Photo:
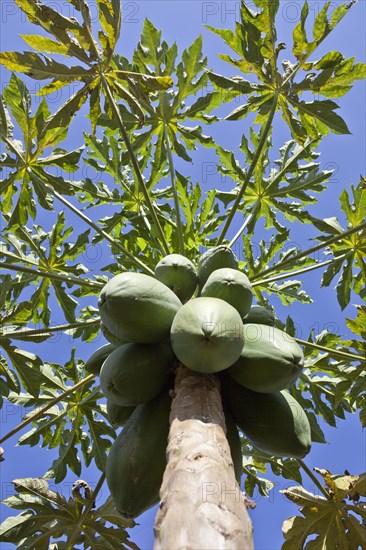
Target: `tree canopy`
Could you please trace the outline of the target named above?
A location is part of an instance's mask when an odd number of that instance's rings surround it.
[[[365,331],[365,282],[366,224],[365,179],[344,182],[339,198],[339,211],[324,219],[316,213],[317,200],[327,189],[333,170],[323,169],[319,158],[324,138],[331,133],[343,135],[351,133],[337,103],[365,74],[366,65],[331,48],[319,56],[318,49],[353,7],[354,1],[333,6],[327,1],[312,19],[307,1],[303,2],[300,19],[293,27],[292,44],[283,44],[276,28],[280,0],[243,2],[234,28],[205,27],[221,39],[220,61],[226,64],[222,74],[209,67],[201,35],[181,52],[175,42],[170,44],[148,18],[143,22],[140,38],[129,57],[118,53],[123,34],[121,3],[117,0],[97,0],[98,18],[93,17],[87,0],[68,0],[73,17],[37,0],[12,0],[41,34],[22,34],[29,51],[0,53],[0,62],[9,77],[0,101],[0,137],[3,144],[1,192],[1,340],[0,372],[1,404],[33,409],[0,440],[7,456],[8,439],[23,429],[18,444],[55,450],[57,455],[42,477],[30,477],[24,460],[24,478],[13,480],[15,493],[3,502],[20,513],[6,518],[0,540],[26,548],[136,548],[125,530],[135,523],[118,515],[109,497],[98,507],[94,502],[103,485],[106,456],[117,431],[108,422],[106,407],[96,376],[87,373],[79,349],[94,351],[101,340],[97,297],[111,276],[130,270],[152,275],[159,260],[169,253],[181,253],[195,263],[204,250],[223,243],[236,249],[240,269],[250,278],[258,305],[281,312],[276,325],[298,339],[305,352],[305,369],[291,392],[307,413],[314,443],[326,443],[321,421],[333,426],[350,413],[358,415],[362,426],[366,426],[364,345]],[[319,469],[317,479],[302,460],[273,458],[255,448],[242,433],[243,463],[242,485],[247,494],[268,496],[274,485],[265,475],[268,471],[297,483],[283,493],[302,510],[284,523],[284,549],[312,547],[306,537],[315,536],[318,547],[365,548],[364,519],[365,476],[355,472],[338,475]],[[309,272],[318,287],[334,286],[342,323],[339,332],[313,330],[299,338],[296,332],[297,320],[286,306],[312,304],[316,298],[303,287],[302,275]],[[88,484],[75,484],[68,498],[49,487],[70,478],[88,477],[88,467],[97,467],[101,476],[92,491]],[[207,152],[208,167],[217,177],[217,182],[195,181],[191,166],[201,151]],[[231,150],[220,142],[220,127],[240,121],[240,140]],[[323,496],[313,494],[301,487],[303,473],[309,474]],[[297,243],[303,227],[314,243],[288,246],[295,233]],[[83,140],[74,145],[72,134],[77,123],[83,127]],[[344,319],[343,310],[356,303],[355,315]],[[37,95],[29,90],[32,81],[39,83]],[[333,48],[330,35],[325,47]]]

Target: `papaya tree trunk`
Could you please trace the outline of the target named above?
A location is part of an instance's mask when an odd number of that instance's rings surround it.
[[[177,369],[173,399],[170,416],[170,428],[167,451],[167,464],[160,492],[160,506],[157,514],[154,528],[155,538],[154,550],[198,550],[211,549],[249,550],[253,548],[251,522],[245,504],[243,495],[235,478],[234,467],[225,433],[226,429],[220,391],[220,382],[216,376],[194,373],[180,364]]]

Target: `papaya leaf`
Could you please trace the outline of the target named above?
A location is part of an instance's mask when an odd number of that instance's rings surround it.
[[[31,109],[31,97],[25,85],[16,75],[12,74],[9,84],[4,91],[4,98],[7,104],[10,108],[13,116],[15,120],[21,129],[25,138],[28,139],[28,135],[32,135],[33,127],[32,129],[30,119]]]
[[[38,267],[45,271],[49,270],[65,275],[66,288],[60,281],[44,278],[31,295],[32,305],[32,320],[36,325],[40,320],[47,326],[50,320],[49,293],[51,287],[67,321],[75,322],[75,310],[77,303],[66,289],[71,284],[67,282],[67,274],[79,276],[87,271],[86,267],[79,261],[79,257],[84,253],[89,243],[89,230],[79,235],[74,243],[65,241],[71,237],[73,231],[71,227],[65,228],[65,214],[61,212],[57,215],[57,220],[50,232],[46,232],[36,225],[33,232],[26,227],[17,226],[12,233],[4,236],[4,240],[7,244],[0,253],[4,255],[7,261],[18,264],[23,263]],[[26,274],[23,278],[28,286],[25,290],[29,293],[29,286],[37,280],[37,276]],[[32,253],[27,253],[28,249]]]
[[[15,4],[26,14],[30,22],[40,26],[47,32],[68,49],[69,55],[72,55],[84,62],[94,61],[96,59],[94,43],[86,26],[82,25],[74,18],[69,18],[65,16],[58,11],[38,0],[14,0]],[[84,8],[84,14],[86,3],[82,0],[72,2],[77,9]],[[73,40],[70,40],[69,32],[73,34]]]
[[[276,168],[269,169],[270,163],[268,157],[268,151],[271,144],[269,139],[267,144],[264,148],[261,162],[257,164],[254,172],[253,181],[249,182],[243,207],[239,206],[239,211],[243,209],[246,215],[251,214],[251,220],[247,227],[248,233],[253,233],[257,221],[264,218],[268,229],[275,227],[279,232],[283,231],[283,227],[278,220],[278,212],[291,221],[310,222],[310,216],[303,206],[317,202],[314,193],[320,193],[333,172],[326,170],[319,171],[319,163],[315,162],[319,154],[312,151],[310,140],[301,146],[292,140],[284,144],[280,151],[280,158],[274,161]],[[245,176],[243,169],[233,155],[219,147],[216,148],[220,160],[219,171],[224,175],[232,178],[235,182],[243,180]],[[236,189],[239,193],[239,186],[230,193],[218,191],[218,197],[227,205],[236,198]],[[247,139],[243,135],[241,148],[247,159],[251,158],[252,153]]]
[[[357,315],[356,319],[346,318],[346,323],[348,327],[354,334],[359,336],[365,340],[366,340],[366,306],[360,305],[356,306],[357,310]]]
[[[13,125],[6,105],[2,95],[0,95],[0,135],[8,139],[11,139],[13,135]]]
[[[101,394],[98,386],[94,386],[94,379],[82,385],[74,394],[62,396],[70,387],[67,382],[79,383],[85,377],[84,364],[81,360],[76,361],[73,353],[71,359],[64,365],[46,363],[39,369],[38,396],[30,393],[10,393],[8,399],[15,404],[30,408],[32,412],[24,418],[32,417],[34,408],[42,408],[55,399],[59,397],[59,402],[45,411],[41,417],[33,421],[33,427],[19,438],[19,445],[41,446],[58,449],[58,456],[53,462],[47,473],[47,477],[53,477],[57,483],[62,481],[67,474],[69,469],[77,475],[81,474],[81,454],[86,465],[90,464],[94,459],[99,470],[104,470],[107,452],[115,435],[115,430],[100,418],[105,418],[105,413],[100,404]]]
[[[18,348],[12,345],[8,339],[5,336],[1,338],[1,346],[7,357],[12,368],[8,369],[6,359],[2,364],[2,374],[16,391],[19,391],[19,384],[18,380],[20,380],[24,388],[33,396],[38,397],[40,390],[41,368],[42,360],[35,354]]]
[[[341,275],[337,282],[336,289],[338,301],[342,310],[350,303],[351,289],[362,297],[363,287],[360,280],[364,277],[366,268],[364,259],[366,252],[366,248],[364,244],[364,231],[361,230],[347,238],[332,244],[330,250],[334,256],[334,260],[329,266],[323,276],[322,281],[322,286],[329,286],[337,274],[341,271]],[[353,198],[352,203],[347,190],[343,191],[340,197],[341,207],[346,216],[348,228],[353,227],[357,227],[364,219],[366,215],[366,201],[362,180],[357,187],[351,186],[351,190]],[[313,218],[313,223],[320,229],[331,235],[344,232],[339,223],[319,220]],[[316,239],[322,241],[326,240],[327,236],[323,235]]]
[[[90,72],[80,66],[70,67],[57,62],[46,56],[31,52],[17,53],[19,52],[0,52],[0,63],[9,70],[23,73],[37,80],[42,80],[55,78],[69,82],[77,80],[82,80],[90,77]]]
[[[69,498],[49,488],[47,480],[38,478],[23,478],[12,481],[16,494],[5,499],[3,504],[21,511],[17,516],[10,516],[2,524],[1,542],[17,544],[22,548],[45,550],[52,548],[66,548],[65,544],[73,537],[74,542],[86,545],[93,550],[99,549],[101,544],[105,548],[131,549],[139,550],[129,539],[126,529],[134,525],[133,521],[124,519],[119,515],[109,499],[97,509],[93,503],[91,508],[87,498],[81,496],[79,492],[73,491]],[[84,489],[84,494],[93,499],[92,489],[85,481],[79,480]],[[80,531],[80,515],[83,514],[83,525]],[[62,541],[62,537],[66,537],[66,543]],[[100,536],[95,538],[95,532]],[[112,526],[107,527],[106,523]]]
[[[243,94],[248,96],[247,101],[235,109],[227,116],[227,120],[239,120],[254,111],[259,111],[256,122],[263,122],[271,105],[271,99],[275,90],[279,89],[279,98],[276,107],[282,109],[282,117],[289,127],[293,138],[302,145],[308,137],[318,140],[330,130],[336,133],[350,133],[344,120],[334,112],[338,107],[332,100],[306,102],[299,99],[306,90],[327,97],[340,97],[350,89],[355,80],[365,78],[365,66],[362,62],[354,64],[353,58],[346,59],[338,52],[329,52],[318,61],[308,62],[309,57],[345,15],[350,6],[343,4],[336,8],[329,19],[328,13],[331,3],[327,1],[315,18],[313,29],[313,41],[308,40],[306,28],[309,8],[307,0],[303,4],[300,20],[293,32],[293,46],[292,53],[298,61],[291,63],[288,59],[282,62],[284,73],[280,74],[277,65],[277,58],[284,45],[277,42],[275,19],[279,3],[255,1],[255,6],[260,11],[254,11],[244,1],[241,5],[241,21],[236,23],[236,32],[224,29],[207,28],[220,36],[240,58],[234,58],[226,54],[219,54],[220,58],[229,63],[245,74],[254,74],[258,81],[253,83],[246,81],[239,76],[229,78],[209,72],[209,76],[217,90],[221,90],[224,101],[230,101],[237,96]],[[300,68],[306,73],[302,80],[298,83],[293,80]]]
[[[282,476],[286,479],[290,479],[301,483],[302,479],[300,470],[300,466],[297,460],[290,458],[281,458],[270,456],[262,452],[255,448],[246,440],[244,436],[241,436],[241,440],[243,452],[243,472],[246,476],[244,484],[244,491],[252,497],[256,490],[263,496],[268,497],[270,493],[275,487],[275,482],[260,476],[260,474],[268,474],[269,468],[275,476]]]
[[[320,121],[321,125],[320,130],[325,126],[330,129],[335,133],[342,134],[351,134],[346,124],[341,117],[333,112],[340,107],[337,104],[330,100],[326,100],[322,101],[314,100],[311,102],[297,101],[291,98],[289,102],[296,108],[305,128],[308,123],[307,118],[310,117],[312,123]]]
[[[149,129],[142,136],[138,136],[135,143],[139,146],[142,156],[146,156],[150,142],[154,144],[152,156],[150,181],[152,184],[159,180],[161,173],[161,168],[166,162],[166,145],[164,141],[165,129],[168,130],[171,150],[187,162],[191,162],[191,157],[187,150],[196,150],[197,142],[206,147],[213,147],[212,137],[204,136],[200,127],[186,127],[185,120],[193,120],[202,121],[209,123],[218,120],[208,114],[222,101],[218,92],[208,92],[205,88],[209,78],[205,70],[207,61],[202,52],[202,38],[198,37],[183,53],[179,61],[176,44],[170,46],[161,38],[161,34],[148,19],[145,19],[140,41],[133,55],[133,62],[140,72],[155,77],[158,83],[164,76],[165,82],[176,83],[177,93],[171,93],[165,85],[165,93],[158,93],[152,96],[153,101],[147,102],[144,96],[140,97],[142,108],[146,109],[145,124]],[[132,74],[131,79],[136,79]]]
[[[354,504],[352,500],[352,490],[359,477],[350,475],[342,476],[333,476],[327,471],[314,468],[315,471],[323,476],[329,491],[329,499],[313,494],[300,486],[296,486],[280,491],[292,502],[301,506],[300,511],[303,516],[292,516],[284,522],[282,529],[285,541],[281,549],[290,550],[295,548],[302,549],[315,545],[326,547],[330,545],[341,548],[348,549],[363,547],[364,541],[364,529],[362,525],[364,517],[363,502]],[[310,543],[309,537],[313,539]],[[346,501],[351,498],[351,502]]]
[[[11,123],[8,111],[3,110],[4,128],[8,127],[7,135],[2,135],[8,149],[16,158],[5,156],[6,164],[13,170],[0,184],[3,200],[0,207],[5,215],[11,213],[11,217],[6,219],[9,227],[16,225],[26,225],[29,216],[36,218],[36,202],[49,211],[53,209],[53,198],[33,175],[36,171],[49,183],[64,194],[74,194],[75,183],[71,183],[59,176],[53,176],[45,172],[44,168],[48,166],[58,166],[71,171],[77,170],[82,149],[68,152],[62,149],[56,149],[54,153],[47,158],[41,156],[46,147],[54,145],[66,136],[68,123],[67,118],[72,116],[75,102],[80,106],[80,93],[75,94],[68,105],[71,109],[62,108],[52,116],[46,103],[43,99],[32,117],[31,112],[31,97],[24,83],[13,74],[8,86],[4,91],[4,99],[10,108],[12,114],[23,134],[23,143],[16,140],[11,139]],[[25,158],[28,158],[28,170],[25,169]],[[18,180],[21,183],[19,189],[16,184]],[[66,119],[61,118],[66,115]]]
[[[102,26],[108,37],[109,49],[113,51],[120,34],[121,20],[121,3],[117,0],[97,0],[99,20]]]
[[[300,82],[293,85],[296,92],[311,91],[315,94],[320,94],[326,97],[335,98],[341,97],[347,93],[352,87],[355,81],[364,78],[366,66],[364,63],[355,63],[353,58],[344,58],[340,52],[336,51],[330,51],[319,60],[307,63],[311,72]]]

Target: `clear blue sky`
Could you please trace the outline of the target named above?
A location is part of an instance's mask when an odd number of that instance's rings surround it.
[[[217,27],[232,28],[240,2],[176,1],[123,1],[123,29],[117,52],[129,57],[138,39],[146,16],[163,32],[164,39],[169,43],[177,41],[180,51],[191,43],[199,34],[203,34],[204,49],[209,60],[208,64],[214,71],[234,74],[217,57],[217,53],[225,51],[222,41],[203,27],[205,23]],[[365,82],[358,82],[350,93],[339,101],[342,115],[352,132],[351,136],[330,135],[321,144],[321,168],[336,168],[329,187],[311,212],[320,217],[330,217],[338,214],[338,198],[342,189],[358,182],[359,174],[365,175]],[[318,466],[340,474],[347,468],[352,474],[360,473],[365,467],[365,441],[358,419],[352,418],[346,422],[338,420],[337,430],[324,426],[329,445],[315,444],[306,461],[309,467]],[[316,276],[303,276],[304,288],[317,299],[311,306],[294,305],[291,309],[291,316],[297,321],[300,332],[298,336],[306,338],[312,326],[318,333],[325,328],[333,327],[344,336],[348,335],[344,322],[344,316],[355,317],[354,307],[350,306],[342,314],[331,289],[319,289]],[[256,550],[278,550],[282,543],[281,526],[284,519],[297,512],[297,508],[286,501],[277,491],[295,483],[275,477],[276,485],[270,498],[256,497],[257,507],[251,514],[254,524]],[[11,480],[20,477],[41,477],[56,456],[53,451],[38,448],[16,447],[14,438],[5,444],[6,462],[1,464],[1,499],[12,493]],[[338,50],[347,57],[354,56],[360,61],[365,60],[366,1],[361,0],[328,38],[317,54],[317,58],[330,49]],[[22,51],[28,49],[18,34],[36,34],[40,31],[28,22],[11,0],[1,0],[1,51],[13,50]],[[299,18],[302,2],[282,0],[278,17],[278,39],[287,43],[288,57],[291,50],[290,35]],[[248,130],[248,124],[245,120],[235,123],[225,121],[212,130],[218,142],[226,148],[236,149],[242,133]],[[139,519],[140,525],[131,532],[131,538],[144,550],[152,549],[154,510],[150,510]],[[61,362],[68,359],[72,341],[64,336],[51,344],[45,345],[42,355],[49,361]],[[210,150],[201,150],[194,154],[193,166],[184,165],[185,174],[191,169],[193,180],[202,181],[202,171],[205,163],[214,161]],[[1,413],[2,427],[4,433],[20,422],[22,414],[11,405],[6,405]],[[89,131],[88,119],[78,118],[66,143],[69,148],[80,146],[82,140],[82,130]],[[307,239],[314,234],[312,228],[301,226],[291,237],[303,248],[307,247]],[[86,360],[100,343],[78,344],[77,355]],[[67,15],[72,15],[70,5],[64,0],[54,0],[47,3]],[[94,467],[82,472],[81,477],[93,485],[100,476]],[[75,476],[70,474],[57,490],[68,496]],[[325,2],[309,0],[311,21]],[[284,320],[289,312],[276,301],[275,305],[279,318]],[[274,144],[280,146],[289,137],[278,130]],[[206,186],[213,186],[218,183],[217,176],[208,176]],[[34,93],[38,90],[38,83],[29,80],[30,91]],[[104,487],[98,500],[101,504],[109,493]],[[10,75],[3,71],[2,89],[6,84]],[[304,484],[307,489],[314,490],[309,480],[304,477]],[[91,257],[84,262],[91,270],[94,262]],[[2,519],[10,512],[2,506],[1,515]],[[65,99],[59,95],[54,104]],[[34,97],[35,105],[40,100]],[[95,5],[91,4],[95,16]],[[4,545],[3,550],[12,547]],[[331,2],[335,6],[340,2]],[[66,89],[61,94],[69,93]]]

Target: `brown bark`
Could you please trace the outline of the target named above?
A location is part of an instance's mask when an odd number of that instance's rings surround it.
[[[244,497],[235,478],[233,463],[225,433],[226,429],[220,393],[220,382],[216,376],[194,373],[182,366],[178,366],[170,418],[170,430],[167,451],[167,464],[160,492],[161,503],[155,520],[155,550],[253,550],[251,522],[245,504]]]

